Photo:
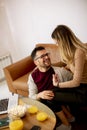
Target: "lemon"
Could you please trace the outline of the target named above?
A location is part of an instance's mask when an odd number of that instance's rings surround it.
[[[9,126],[10,130],[22,130],[24,125],[22,120],[15,120],[11,122],[10,121]]]
[[[32,107],[28,108],[28,112],[32,114],[37,113],[38,112],[38,108],[35,106],[30,106]]]
[[[36,119],[39,121],[43,121],[47,119],[48,117],[47,113],[43,112],[39,112],[36,116]]]

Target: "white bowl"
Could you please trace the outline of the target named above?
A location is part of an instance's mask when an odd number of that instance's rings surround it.
[[[10,119],[15,120],[13,119],[18,119],[24,116],[26,112],[26,107],[21,105],[18,105],[8,110],[8,114]]]

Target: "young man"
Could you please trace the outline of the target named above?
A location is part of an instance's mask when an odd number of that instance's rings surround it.
[[[53,86],[53,75],[56,75],[59,81],[59,82],[63,82],[67,80],[71,80],[72,79],[72,75],[71,72],[70,72],[64,68],[56,67],[51,66],[51,62],[49,54],[45,49],[45,48],[41,46],[39,47],[34,48],[34,49],[31,54],[31,56],[36,66],[36,67],[29,76],[28,84],[29,86],[29,97],[36,100],[40,100],[41,102],[45,104],[53,110],[58,116],[64,125],[64,130],[65,128],[65,127],[69,130],[71,129],[71,127],[66,117],[65,116],[61,106],[57,104],[59,103],[57,102],[53,101],[54,97],[55,86]]]

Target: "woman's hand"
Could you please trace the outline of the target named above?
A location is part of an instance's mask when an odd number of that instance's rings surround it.
[[[37,98],[47,99],[48,100],[52,100],[54,96],[54,93],[50,90],[47,90],[43,91],[37,94]]]
[[[58,86],[59,82],[59,79],[58,74],[53,74],[53,80],[52,78],[53,84],[54,86]]]

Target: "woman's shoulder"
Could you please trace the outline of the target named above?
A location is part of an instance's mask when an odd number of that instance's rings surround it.
[[[76,49],[76,53],[81,53],[85,54],[85,53],[82,49],[78,48]]]
[[[82,49],[78,48],[77,48],[75,52],[75,57],[82,57],[80,58],[85,57],[86,57],[86,55],[84,51]]]

